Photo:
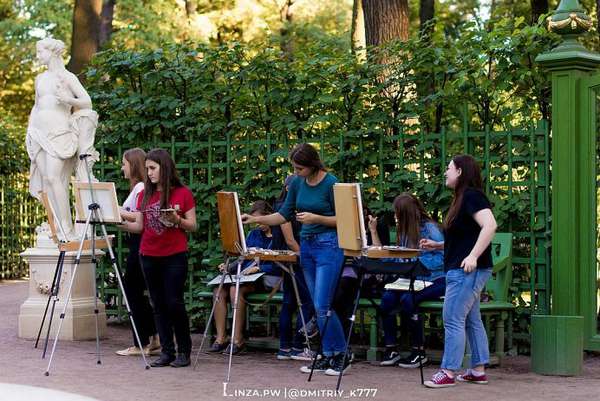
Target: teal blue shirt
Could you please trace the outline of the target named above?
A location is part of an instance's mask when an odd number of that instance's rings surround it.
[[[320,183],[314,186],[307,184],[305,178],[297,176],[293,180],[289,185],[288,192],[285,202],[278,211],[288,222],[294,214],[300,212],[308,212],[319,215],[326,216],[335,216],[335,207],[333,193],[333,185],[338,181],[336,177],[329,173],[327,173]],[[303,224],[300,233],[301,238],[314,234],[336,231],[336,227],[330,227],[319,224]]]

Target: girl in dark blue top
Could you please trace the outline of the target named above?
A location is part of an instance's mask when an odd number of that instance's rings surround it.
[[[230,284],[221,286],[221,291],[217,292],[218,288],[215,288],[213,301],[215,305],[214,317],[217,334],[216,339],[209,350],[211,352],[217,352],[225,350],[224,354],[229,354],[229,349],[227,349],[226,334],[227,304],[228,298],[233,304],[235,300],[235,286]],[[262,224],[257,228],[251,230],[246,239],[246,244],[248,248],[252,247],[266,249],[286,249],[279,226],[272,227]],[[233,346],[233,354],[239,353],[244,347],[243,333],[246,308],[245,297],[248,294],[257,290],[257,283],[241,284],[239,289],[240,301],[238,305],[239,309],[236,315],[236,330],[229,346]],[[248,268],[252,261],[245,261],[242,267],[242,274],[251,274],[259,272],[267,273],[261,277],[264,286],[268,289],[275,287],[281,279],[281,270],[271,262],[261,262],[259,266]],[[272,208],[267,202],[260,200],[254,203],[250,212],[251,216],[267,215],[273,212]],[[222,264],[219,269],[224,271],[229,267]]]
[[[315,371],[324,372],[329,375],[338,375],[350,366],[348,361],[344,359],[345,339],[340,320],[335,312],[331,311],[326,330],[324,326],[327,314],[330,309],[343,262],[343,251],[339,248],[336,230],[336,221],[333,194],[333,185],[337,182],[337,178],[326,171],[317,151],[314,147],[308,144],[299,144],[290,153],[291,162],[297,177],[290,183],[288,195],[285,202],[278,212],[267,216],[242,216],[244,223],[256,223],[272,225],[280,225],[291,219],[295,213],[297,220],[302,224],[300,249],[300,261],[309,290],[313,301],[322,338],[323,357],[318,361]],[[301,372],[310,373],[310,366],[302,366]]]

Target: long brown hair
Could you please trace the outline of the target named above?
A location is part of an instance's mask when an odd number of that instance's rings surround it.
[[[396,221],[397,245],[400,245],[414,248],[418,248],[420,237],[420,229],[422,224],[429,221],[433,221],[424,208],[420,200],[410,193],[402,193],[394,199],[393,204]]]
[[[444,223],[446,229],[451,226],[453,222],[456,218],[462,204],[464,192],[468,188],[472,188],[477,190],[483,192],[483,187],[481,175],[481,171],[479,165],[471,155],[466,154],[453,157],[452,161],[457,169],[461,169],[461,174],[458,176],[456,185],[454,189],[454,197]]]
[[[133,148],[125,151],[123,156],[128,162],[130,167],[129,182],[131,191],[137,183],[144,182],[144,178],[146,177],[145,164],[146,153],[143,149],[139,148]]]
[[[320,159],[318,151],[311,145],[307,143],[302,143],[295,146],[290,153],[290,160],[299,165],[305,167],[309,168],[311,171],[311,175],[316,174],[320,170],[325,171],[325,167],[324,163]]]
[[[150,151],[146,154],[146,160],[150,160],[156,163],[160,166],[159,179],[162,189],[160,199],[160,208],[169,208],[168,202],[170,198],[171,190],[174,188],[183,186],[177,174],[175,163],[167,151],[163,149],[158,148]],[[147,174],[146,174],[144,182],[144,195],[141,206],[143,211],[144,210],[149,200],[157,190],[157,185],[151,182]]]

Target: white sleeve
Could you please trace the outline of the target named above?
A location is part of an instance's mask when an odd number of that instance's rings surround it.
[[[123,204],[123,208],[126,210],[133,211],[137,211],[137,199],[139,194],[144,188],[144,182],[140,182],[136,184]]]

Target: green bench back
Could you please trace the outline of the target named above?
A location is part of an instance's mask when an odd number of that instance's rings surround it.
[[[488,282],[486,286],[487,291],[490,295],[493,301],[504,302],[511,302],[508,298],[508,292],[512,279],[512,241],[513,237],[512,233],[506,233],[500,232],[495,234],[491,244],[492,248],[493,271],[493,275]]]

